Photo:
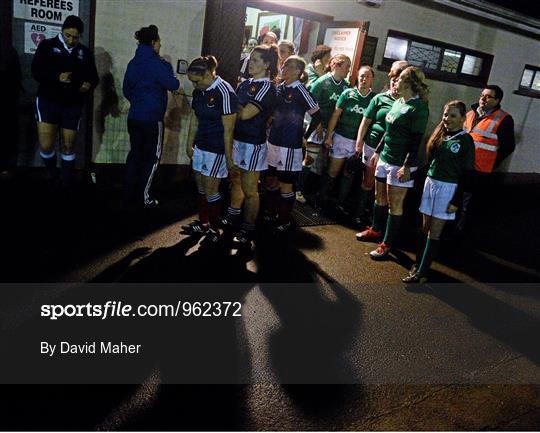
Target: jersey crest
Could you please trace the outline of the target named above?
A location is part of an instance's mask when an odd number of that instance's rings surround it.
[[[450,147],[450,151],[453,153],[458,153],[460,149],[460,144],[456,142],[457,143],[453,143]]]
[[[292,92],[288,92],[286,96],[285,101],[287,103],[291,103],[293,99],[293,95]]]
[[[255,95],[257,91],[257,88],[255,84],[252,84],[249,88],[248,93],[252,95]]]
[[[207,100],[207,106],[210,107],[214,107],[215,105],[215,97],[213,95],[209,95],[208,99]]]

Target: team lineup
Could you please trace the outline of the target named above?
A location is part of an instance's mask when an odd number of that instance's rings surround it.
[[[446,223],[457,218],[456,231],[464,231],[470,224],[469,219],[478,185],[488,185],[491,172],[515,149],[512,117],[500,108],[504,93],[497,85],[485,85],[477,104],[468,109],[464,101],[450,100],[444,105],[442,118],[433,131],[426,131],[429,115],[429,90],[423,70],[403,60],[394,61],[388,74],[389,82],[379,94],[372,89],[375,72],[371,66],[361,64],[356,77],[350,77],[352,60],[342,53],[332,56],[331,47],[318,45],[311,55],[311,64],[296,54],[293,42],[278,39],[274,32],[267,32],[259,45],[249,40],[249,49],[240,60],[240,74],[236,88],[216,74],[218,60],[212,55],[196,57],[187,67],[187,76],[193,86],[192,101],[193,118],[186,147],[197,187],[198,219],[181,227],[185,235],[204,237],[200,246],[212,248],[220,242],[225,231],[232,233],[232,242],[239,247],[251,247],[257,226],[273,232],[278,239],[294,227],[292,213],[295,203],[309,202],[318,212],[325,213],[329,208],[351,219],[362,230],[356,234],[357,241],[377,243],[370,256],[374,260],[386,260],[399,238],[407,193],[414,185],[416,174],[422,166],[419,156],[425,134],[429,134],[425,150],[427,173],[419,209],[422,220],[415,263],[402,281],[406,283],[426,282],[430,267],[439,250],[441,234]],[[75,139],[85,97],[99,82],[93,56],[87,48],[78,42],[84,27],[79,17],[71,16],[66,19],[59,35],[40,44],[33,61],[32,72],[39,85],[36,101],[36,116],[41,157],[52,183],[69,188],[73,181]],[[161,157],[168,92],[181,93],[180,84],[170,64],[160,57],[161,41],[158,28],[152,25],[135,32],[138,46],[124,76],[123,92],[130,105],[127,123],[131,148],[126,161],[125,188],[125,205],[136,207],[152,207],[158,204],[152,193],[152,185]],[[58,174],[54,145],[58,129],[61,129],[61,170]],[[222,179],[229,180],[230,201],[225,205],[220,186]],[[348,78],[357,84],[352,88]]]

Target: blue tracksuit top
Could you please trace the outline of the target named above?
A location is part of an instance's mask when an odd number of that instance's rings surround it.
[[[134,58],[128,64],[123,83],[123,94],[127,98],[131,105],[127,119],[147,121],[162,121],[167,107],[167,90],[172,91],[177,90],[180,85],[179,81],[176,77],[171,65],[160,57],[151,46],[141,44],[137,48]]]

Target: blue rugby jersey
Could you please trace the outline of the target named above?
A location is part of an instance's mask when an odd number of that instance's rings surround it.
[[[193,91],[192,107],[197,117],[198,125],[194,143],[199,149],[210,152],[220,154],[224,154],[224,129],[221,116],[235,113],[238,109],[238,99],[231,85],[218,76],[212,85],[204,91],[197,89]]]
[[[273,110],[276,103],[276,89],[273,83],[268,78],[250,79],[243,82],[237,88],[237,94],[240,105],[245,106],[250,103],[259,108],[260,112],[249,120],[239,120],[236,125],[234,136],[236,140],[252,144],[261,144],[265,143],[267,138],[266,131],[268,118],[272,115]]]
[[[274,145],[289,148],[302,148],[304,129],[304,119],[305,113],[312,114],[319,110],[319,106],[310,93],[299,80],[287,86],[283,83],[277,87],[277,102],[274,111],[274,116],[268,141]]]

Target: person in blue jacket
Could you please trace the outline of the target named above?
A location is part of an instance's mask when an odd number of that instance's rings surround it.
[[[151,186],[158,167],[162,149],[164,130],[163,121],[167,105],[168,98],[167,91],[178,91],[180,84],[171,65],[159,56],[161,45],[158,28],[154,25],[142,28],[134,34],[139,43],[134,57],[128,64],[123,83],[123,94],[131,104],[128,116],[128,127],[131,149],[126,160],[126,204],[130,206],[138,206],[151,207],[157,205],[157,201],[151,195]]]

